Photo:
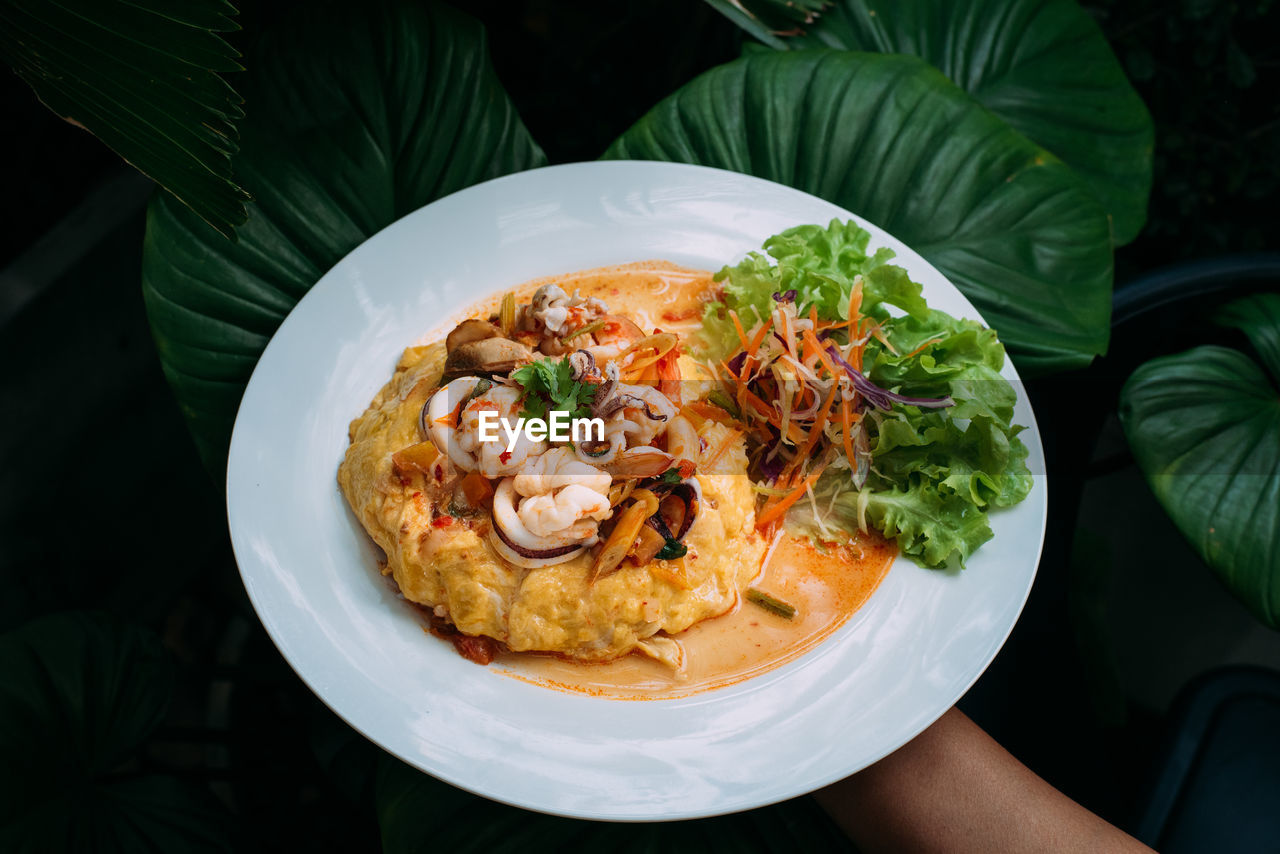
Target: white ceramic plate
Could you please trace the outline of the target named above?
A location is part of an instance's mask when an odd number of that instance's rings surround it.
[[[757,807],[811,791],[865,767],[913,738],[959,698],[992,660],[1017,619],[1036,572],[1046,517],[1046,482],[1040,475],[1027,501],[992,518],[995,535],[961,572],[929,571],[899,558],[867,605],[820,646],[786,666],[730,687],[682,699],[626,702],[569,694],[521,682],[464,660],[447,644],[424,634],[420,616],[393,595],[376,571],[374,549],[336,488],[336,468],[347,445],[347,426],[390,375],[400,353],[476,300],[532,278],[655,257],[698,268],[719,269],[786,227],[857,216],[805,193],[737,173],[647,161],[558,165],[490,181],[430,204],[382,230],[330,270],[287,317],[259,361],[237,415],[228,468],[228,514],[234,549],[248,593],[267,631],[296,672],[335,712],[378,745],[434,776],[489,798],[540,811],[586,818],[632,820],[689,818]],[[861,222],[923,286],[929,304],[959,316],[980,317],[966,299],[922,257],[870,223]],[[1041,445],[1029,404],[1016,382],[1032,471],[1044,472]]]

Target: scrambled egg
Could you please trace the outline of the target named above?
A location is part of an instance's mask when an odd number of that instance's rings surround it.
[[[726,427],[708,421],[702,434],[707,455],[726,440],[732,443],[706,471],[700,463],[697,475],[702,491],[699,514],[682,542],[689,548],[685,557],[636,567],[626,560],[618,570],[588,583],[593,558],[589,551],[561,564],[531,569],[514,566],[496,555],[488,540],[489,515],[448,518],[448,495],[433,494],[421,474],[405,479],[395,472],[391,454],[421,441],[419,417],[422,406],[440,384],[446,348],[437,344],[407,349],[393,377],[350,428],[351,444],[339,469],[339,484],[363,526],[386,554],[387,566],[404,597],[448,619],[463,634],[488,636],[504,643],[510,650],[554,653],[582,661],[605,661],[637,650],[674,666],[681,665],[682,650],[671,637],[700,621],[729,611],[760,567],[765,545],[754,529],[754,502],[742,438],[731,439]]]

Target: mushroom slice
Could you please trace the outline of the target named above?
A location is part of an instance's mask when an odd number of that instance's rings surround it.
[[[462,376],[477,376],[508,375],[516,368],[533,360],[533,352],[529,347],[506,338],[494,337],[464,343],[452,350],[446,358],[442,380],[447,382]]]
[[[446,338],[446,352],[451,353],[460,346],[472,342],[493,338],[503,337],[501,329],[492,323],[487,321],[473,318],[464,321],[454,328]]]

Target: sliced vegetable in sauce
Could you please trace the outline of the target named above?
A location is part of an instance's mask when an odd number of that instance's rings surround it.
[[[746,593],[746,600],[770,612],[789,620],[794,618],[796,614],[796,607],[790,604],[758,589],[751,586]]]

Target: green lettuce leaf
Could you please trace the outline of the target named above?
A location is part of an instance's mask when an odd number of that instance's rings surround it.
[[[834,218],[825,228],[817,225],[799,225],[767,239],[763,245],[768,256],[753,251],[737,265],[725,266],[714,278],[723,283],[723,301],[708,304],[704,312],[704,330],[710,355],[718,359],[739,344],[736,329],[727,313],[732,308],[747,327],[771,313],[774,294],[796,290],[796,304],[802,314],[815,305],[821,318],[835,320],[846,318],[855,275],[863,277],[862,313],[887,318],[884,305],[892,305],[916,317],[927,317],[928,309],[919,284],[912,281],[903,268],[886,263],[895,256],[892,250],[882,247],[867,255],[870,233],[851,220],[844,222]]]
[[[895,541],[902,552],[933,568],[945,566],[953,554],[968,556],[993,536],[986,513],[962,496],[944,493],[923,481],[906,489],[870,490],[862,492],[845,492],[834,502],[837,518],[856,525],[859,518],[858,504],[865,500],[862,516],[868,524]]]

